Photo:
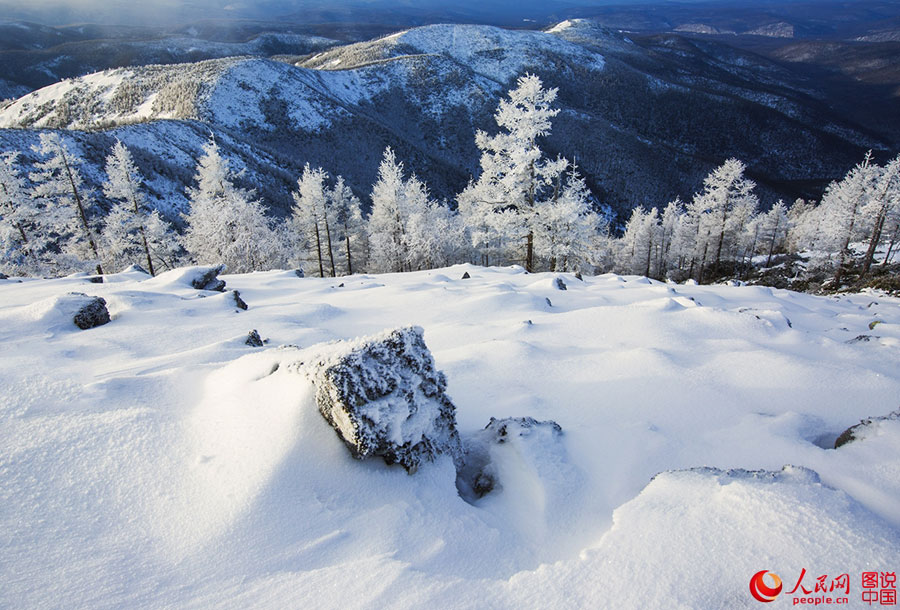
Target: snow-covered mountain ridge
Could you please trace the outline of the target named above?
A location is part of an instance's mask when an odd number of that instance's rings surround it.
[[[211,134],[224,143],[224,151],[277,213],[290,207],[290,188],[306,161],[343,176],[361,196],[369,191],[382,150],[387,145],[441,197],[452,199],[478,170],[474,131],[495,129],[491,116],[499,99],[522,72],[535,72],[550,86],[558,87],[561,113],[546,144],[549,154],[575,157],[597,199],[624,211],[639,203],[661,204],[677,195],[689,197],[712,166],[730,155],[744,159],[764,191],[789,197],[804,193],[811,183],[842,175],[869,148],[889,148],[878,137],[836,118],[816,97],[815,88],[796,90],[796,78],[772,62],[710,42],[692,42],[675,37],[647,47],[588,21],[574,20],[542,32],[505,30],[486,26],[439,25],[416,28],[373,41],[333,48],[294,65],[262,58],[231,58],[177,65],[122,68],[73,79],[30,93],[0,111],[0,146],[22,150],[25,165],[33,163],[34,128],[64,129],[86,153],[89,177],[99,175],[101,161],[116,137],[137,148],[136,155],[158,187],[151,194],[163,210],[183,211],[191,172],[182,165],[150,160],[158,142],[193,154]],[[170,136],[176,132],[186,135],[175,143]]]

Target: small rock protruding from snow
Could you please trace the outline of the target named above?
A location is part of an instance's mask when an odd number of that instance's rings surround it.
[[[82,293],[70,293],[70,296],[75,298],[81,302],[78,310],[73,317],[74,324],[80,329],[85,330],[97,327],[106,324],[110,322],[110,315],[106,305],[105,299],[95,296],[89,296]]]
[[[462,275],[461,279],[470,279],[471,277],[469,273],[468,272],[464,272],[463,277]]]
[[[446,379],[442,372],[436,370],[433,358],[424,341],[422,327],[408,327],[331,346],[335,351],[330,351],[308,369],[316,389],[316,399],[319,410],[348,446],[353,456],[358,459],[379,456],[388,464],[400,463],[411,475],[423,461],[431,461],[439,455],[448,455],[457,461],[462,453],[456,425],[455,407],[446,393]]]
[[[304,271],[300,268],[299,268],[294,271],[295,275],[299,278],[304,278],[305,276]]]
[[[218,275],[224,272],[227,267],[223,264],[212,267],[197,267],[192,271],[196,271],[190,282],[191,286],[199,290],[209,290],[213,291],[224,292],[226,284],[224,280],[219,279]]]
[[[880,422],[900,420],[900,408],[885,416],[873,417],[861,420],[859,424],[852,426],[839,435],[835,441],[834,446],[835,449],[852,442],[863,438],[866,431],[871,429],[879,424]]]
[[[242,299],[238,290],[232,290],[232,296],[235,302],[235,306],[244,311],[248,310],[248,306],[246,302]]]
[[[248,346],[253,347],[264,347],[264,342],[256,329],[252,329],[248,334],[244,343]]]
[[[548,446],[555,448],[563,434],[561,426],[552,420],[540,421],[530,417],[519,417],[499,419],[492,417],[485,428],[465,440],[463,461],[457,472],[457,488],[462,498],[472,502],[502,486],[492,449],[499,445],[510,444],[515,446],[517,455],[524,456],[529,455],[537,459],[548,452]]]
[[[566,291],[567,290],[567,286],[564,281],[561,277],[557,277],[554,284],[557,289],[562,291]]]
[[[583,278],[583,277],[580,271],[576,271],[574,275],[575,278],[580,281],[584,281]]]
[[[874,339],[880,339],[880,337],[871,335],[864,334],[861,334],[845,342],[851,344],[869,342]]]

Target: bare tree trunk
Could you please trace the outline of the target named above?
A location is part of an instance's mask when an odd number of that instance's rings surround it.
[[[315,229],[316,245],[317,248],[318,262],[320,274],[320,277],[324,277],[324,270],[322,254],[321,246],[320,233],[317,220],[314,225]]]
[[[353,275],[352,267],[351,250],[349,232],[345,236],[346,249],[347,259],[347,265],[348,275]]]
[[[779,226],[780,218],[776,214],[776,224],[771,238],[769,251],[766,264],[767,269],[770,265],[773,255],[777,232]]]
[[[900,223],[896,226],[890,241],[889,246],[884,259],[881,265],[882,267],[886,267],[889,263],[895,246],[900,238]]]
[[[868,274],[872,264],[877,246],[881,239],[883,227],[886,218],[887,204],[882,204],[875,221],[871,235],[869,245],[863,263],[862,275]]]
[[[328,223],[327,216],[324,216],[323,219],[326,233],[326,237],[328,252],[331,268],[331,277],[336,277],[336,271],[333,252],[332,242],[330,232],[330,228]]]
[[[533,272],[533,232],[529,231],[527,236],[526,249],[526,272]]]

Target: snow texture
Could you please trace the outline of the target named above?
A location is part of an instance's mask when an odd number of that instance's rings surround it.
[[[137,269],[105,276],[103,284],[91,284],[85,273],[57,279],[10,278],[0,287],[0,608],[466,608],[760,609],[747,584],[760,569],[773,570],[792,586],[805,566],[810,590],[817,575],[900,570],[900,420],[884,420],[865,429],[865,439],[832,449],[839,433],[864,418],[897,410],[900,393],[900,299],[873,292],[822,297],[766,287],[661,283],[630,275],[525,274],[523,269],[461,266],[411,273],[299,279],[292,269],[223,276],[253,307],[236,314],[232,295],[194,289],[195,267],[150,277]],[[490,416],[555,421],[563,428],[507,426],[506,442],[487,445],[498,487],[469,502],[458,494],[456,466],[448,455],[421,462],[415,477],[378,459],[355,460],[317,409],[316,386],[298,368],[352,352],[353,339],[413,325],[424,327],[435,368],[446,372],[459,434],[466,441],[481,435]],[[74,327],[68,293],[81,291],[105,299],[113,322],[84,332]],[[878,339],[848,345],[876,319]],[[251,327],[270,340],[261,348],[244,345]],[[791,606],[785,592],[771,607]],[[858,586],[848,607],[859,607]],[[552,285],[564,277],[566,292]]]
[[[349,342],[315,363],[312,375],[316,388],[316,399],[320,412],[335,429],[357,460],[379,455],[388,464],[399,463],[410,473],[415,472],[423,461],[431,461],[441,454],[457,459],[460,453],[454,406],[445,392],[447,383],[444,374],[435,369],[434,360],[424,342],[423,328],[409,327]]]

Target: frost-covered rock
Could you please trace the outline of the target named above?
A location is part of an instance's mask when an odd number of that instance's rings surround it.
[[[245,344],[251,347],[263,347],[264,343],[256,329],[254,329],[249,332],[245,341]]]
[[[242,299],[238,290],[234,290],[230,292],[232,292],[232,296],[234,300],[235,306],[240,309],[246,311],[248,307],[247,303]]]
[[[199,290],[209,290],[223,292],[226,284],[224,280],[219,279],[217,276],[225,271],[226,265],[219,265],[214,267],[197,267],[193,268],[194,273],[190,280],[191,286]]]
[[[880,422],[900,420],[900,408],[885,416],[873,417],[861,420],[860,423],[850,427],[840,434],[835,441],[834,446],[835,449],[852,442],[864,438],[866,432],[878,426]]]
[[[539,421],[529,417],[508,418],[498,419],[492,417],[486,427],[465,440],[464,447],[464,456],[457,475],[457,488],[463,498],[471,502],[502,486],[502,481],[496,448],[501,445],[509,444],[518,458],[530,462],[532,465],[551,461],[548,459],[560,452],[559,443],[563,433],[562,428],[554,421]]]
[[[561,277],[557,277],[555,280],[554,284],[556,289],[564,291],[567,290],[567,286],[564,281]]]
[[[70,293],[71,303],[77,303],[78,308],[73,317],[74,324],[80,329],[85,330],[106,324],[110,321],[110,316],[107,308],[105,299],[95,296],[89,296],[82,293]]]
[[[330,346],[327,354],[311,365],[311,375],[316,388],[316,400],[320,411],[358,459],[379,455],[389,464],[399,463],[412,474],[423,461],[430,461],[442,453],[457,460],[461,452],[455,417],[455,407],[446,393],[446,380],[444,374],[436,370],[433,358],[424,341],[421,327],[409,327]]]

